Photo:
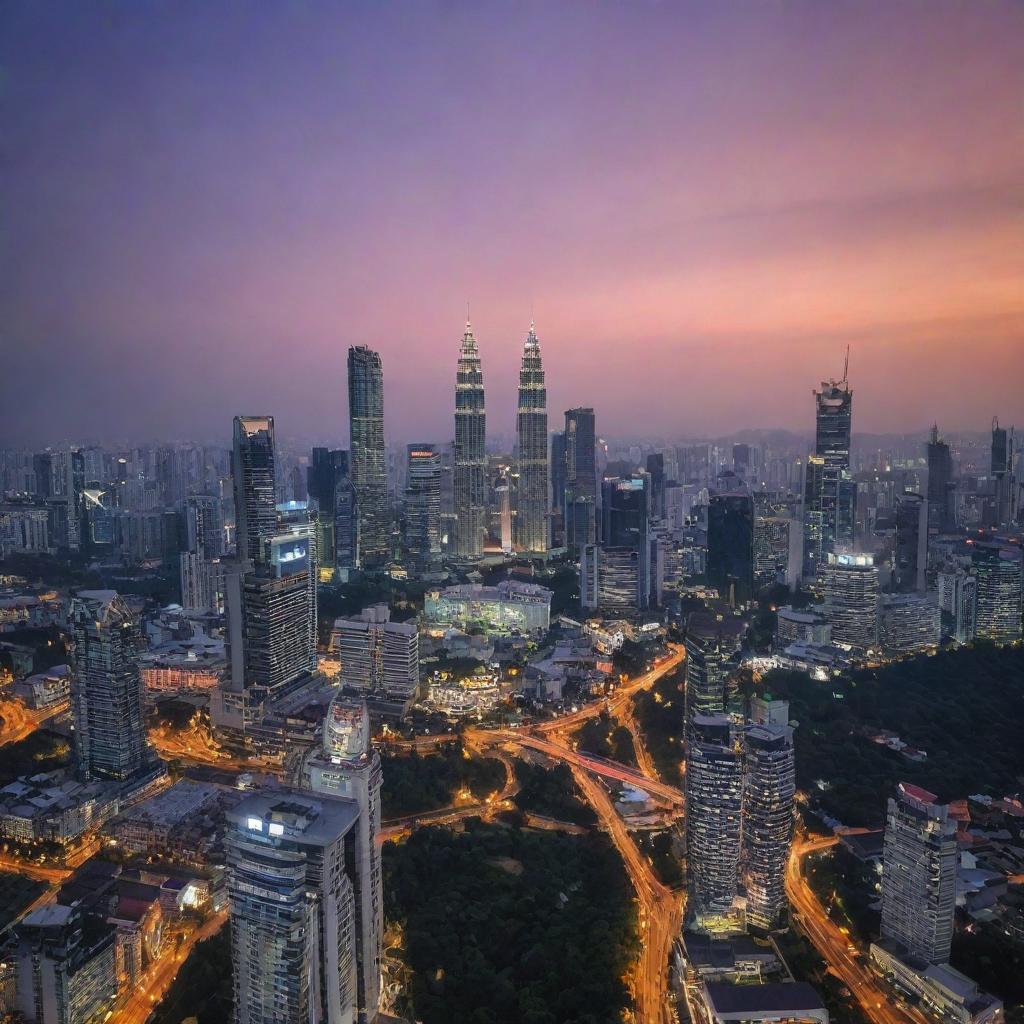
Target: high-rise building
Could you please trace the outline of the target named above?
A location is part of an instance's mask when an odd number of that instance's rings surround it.
[[[550,453],[550,510],[552,518],[552,545],[556,547],[565,546],[564,508],[566,479],[566,435],[564,430],[551,434]]]
[[[941,616],[939,606],[928,595],[913,593],[901,594],[886,594],[881,597],[879,605],[879,645],[888,657],[903,657],[932,652],[938,648],[941,636]]]
[[[321,746],[306,760],[303,770],[304,787],[310,790],[355,801],[359,812],[355,841],[355,896],[359,1007],[377,1007],[380,997],[380,967],[383,933],[383,906],[381,848],[378,840],[381,824],[381,797],[382,775],[380,756],[372,749],[370,720],[365,701],[338,696],[331,701],[323,725]]]
[[[563,517],[566,545],[570,552],[577,554],[583,546],[597,542],[597,507],[599,495],[596,450],[596,434],[594,410],[590,408],[576,408],[565,411],[565,443],[566,461]]]
[[[872,554],[829,553],[819,571],[818,578],[824,597],[823,611],[831,624],[833,642],[846,644],[863,651],[875,648],[877,641],[878,602],[879,594],[879,575]]]
[[[942,611],[949,613],[953,620],[952,639],[959,644],[968,644],[974,639],[976,627],[977,591],[977,579],[974,574],[960,569],[951,572],[939,573],[937,581],[938,585],[939,605]]]
[[[1013,431],[1000,426],[998,418],[994,416],[992,424],[991,469],[995,482],[995,515],[996,523],[1002,526],[1011,523],[1016,517],[1014,468],[1014,452]]]
[[[311,461],[307,469],[307,495],[312,507],[318,510],[318,530],[317,543],[319,568],[328,570],[336,568],[337,541],[335,533],[338,490],[347,480],[349,473],[349,454],[347,450],[313,447]],[[343,567],[355,568],[354,562]]]
[[[359,567],[360,542],[358,507],[358,501],[354,484],[349,476],[344,476],[337,481],[335,489],[334,520],[334,556],[336,573],[345,581],[352,571]]]
[[[935,964],[948,962],[954,925],[957,863],[958,855],[954,820],[949,817],[947,806],[939,804],[935,795],[909,783],[900,783],[888,803],[883,853],[881,933],[883,940],[895,941],[907,955]]]
[[[181,603],[183,608],[201,611],[214,611],[219,613],[223,611],[223,583],[224,577],[223,564],[219,559],[209,560],[198,552],[187,551],[180,553],[179,560]]]
[[[646,471],[651,481],[650,512],[653,520],[659,521],[665,518],[666,507],[665,496],[665,489],[666,483],[663,453],[648,453],[646,460]]]
[[[581,551],[581,596],[586,608],[591,594],[596,602],[593,606],[608,614],[626,614],[648,608],[653,596],[660,600],[660,588],[655,588],[652,555],[657,553],[657,546],[652,544],[648,507],[649,478],[642,474],[631,478],[610,478],[603,481],[602,490],[603,495],[600,540],[597,545],[585,545]]]
[[[277,519],[276,511],[274,419],[270,416],[235,416],[234,421],[232,475],[233,479],[237,547],[238,557],[255,563],[260,561],[264,553],[264,543],[275,531]]]
[[[743,764],[740,746],[733,735],[729,718],[724,715],[695,715],[687,745],[687,763],[685,777],[687,852],[692,909],[698,920],[730,912],[738,896],[742,827],[743,793]]]
[[[746,894],[748,923],[767,930],[778,927],[787,905],[784,879],[794,828],[795,766],[792,728],[788,725],[788,704],[780,701],[763,702],[770,710],[770,720],[747,725],[744,738],[743,843],[743,877]]]
[[[486,416],[484,386],[480,355],[471,326],[467,320],[461,343],[457,369],[455,400],[454,487],[455,542],[454,551],[456,556],[471,559],[482,554],[486,525]]]
[[[821,391],[815,392],[816,408],[816,429],[815,452],[808,457],[805,474],[804,505],[804,575],[812,579],[828,554],[836,550],[837,546],[851,545],[853,541],[855,490],[850,474],[850,447],[852,416],[852,393],[845,376],[842,381],[823,381]]]
[[[926,590],[926,577],[928,553],[929,521],[929,503],[921,494],[906,492],[898,499],[896,509],[896,533],[893,563],[893,580],[898,590],[904,593],[915,592],[924,594]]]
[[[317,588],[316,513],[304,502],[289,502],[277,507],[275,533],[264,542],[265,553],[254,569],[249,562],[223,563],[226,619],[225,650],[228,666],[223,682],[211,695],[211,716],[216,726],[243,738],[248,728],[263,718],[267,702],[283,695],[308,678],[317,668]]]
[[[754,569],[753,536],[754,532],[752,497],[747,493],[714,494],[709,499],[707,536],[708,540],[707,575],[709,585],[716,588],[723,599],[733,606],[745,604],[753,599]]]
[[[435,445],[423,443],[407,445],[407,479],[405,497],[405,545],[412,557],[423,564],[439,557],[441,549],[441,454]]]
[[[86,917],[79,908],[49,902],[31,911],[16,925],[14,942],[5,955],[13,971],[14,1001],[4,1009],[13,1010],[17,1019],[35,1024],[90,1024],[107,1019],[118,992],[117,968],[118,934],[114,925],[96,916]]]
[[[271,789],[250,795],[228,812],[225,842],[233,967],[235,1024],[280,1024],[284,1022],[315,1021],[319,1024],[345,1024],[376,1019],[377,1005],[360,1005],[360,951],[362,936],[357,905],[360,809],[356,801],[290,789]]]
[[[995,542],[975,542],[971,546],[973,571],[976,579],[976,603],[975,636],[996,643],[1014,643],[1022,638],[1022,555],[1020,547],[1011,547]]]
[[[69,616],[74,644],[75,669],[72,690],[75,730],[76,761],[79,774],[85,781],[100,780],[130,782],[155,767],[157,761],[146,740],[141,681],[137,661],[141,643],[139,629],[124,601],[113,590],[82,590],[71,601]]]
[[[347,619],[341,618],[334,620],[329,647],[341,658],[341,685],[365,695],[372,695],[405,702],[414,699],[419,683],[419,636],[415,622],[390,622],[390,612],[387,605],[376,605],[365,609],[357,616]]]
[[[539,342],[532,323],[525,342],[520,372],[517,419],[517,453],[518,485],[513,535],[514,545],[519,551],[544,555],[550,547],[549,526],[549,497],[548,493],[549,465],[545,378]]]
[[[224,555],[224,534],[220,498],[214,495],[191,494],[185,499],[185,521],[187,550],[201,554],[208,561]]]
[[[688,616],[686,626],[687,659],[686,664],[685,711],[687,731],[697,715],[711,715],[724,714],[726,710],[728,680],[736,656],[740,650],[746,627],[741,619],[720,617],[708,612],[694,612]]]
[[[352,346],[348,353],[348,384],[350,435],[350,472],[356,495],[359,530],[359,562],[364,565],[382,562],[390,553],[390,530],[387,495],[386,459],[384,437],[384,405],[382,364],[380,354],[364,346]]]
[[[953,476],[953,465],[949,444],[940,439],[937,424],[932,427],[927,448],[928,479],[927,488],[927,497],[932,526],[941,532],[948,532],[956,528],[955,503],[955,482]]]

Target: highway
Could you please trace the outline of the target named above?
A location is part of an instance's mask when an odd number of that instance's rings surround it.
[[[3,721],[0,725],[0,746],[22,741],[48,721],[69,709],[70,701],[66,700],[50,708],[39,710],[34,710],[27,707],[22,700],[6,692],[0,698],[0,717]]]
[[[674,1024],[676,1017],[670,996],[668,967],[671,947],[681,928],[685,904],[684,894],[671,891],[659,881],[648,858],[640,852],[604,786],[592,777],[591,773],[626,781],[676,805],[682,802],[681,792],[651,778],[647,773],[574,751],[568,736],[586,721],[606,711],[614,717],[628,716],[631,721],[632,697],[677,667],[686,658],[684,647],[672,644],[672,653],[650,671],[623,686],[607,702],[597,702],[556,720],[523,730],[502,730],[497,734],[509,746],[536,750],[569,765],[580,790],[618,850],[634,888],[638,902],[641,933],[641,954],[630,979],[636,1020],[642,1024]],[[641,765],[642,738],[637,730],[634,741]],[[472,731],[473,740],[497,735]]]
[[[786,888],[792,907],[800,914],[799,927],[808,937],[824,960],[849,989],[873,1024],[930,1024],[927,1017],[915,1009],[895,1003],[886,985],[870,970],[865,960],[850,948],[850,940],[830,918],[811,888],[802,871],[804,858],[829,848],[839,842],[835,836],[795,839],[787,867]]]
[[[123,992],[116,1001],[108,1020],[109,1024],[144,1024],[156,1005],[164,996],[177,975],[182,964],[187,958],[196,944],[211,937],[219,931],[227,921],[228,913],[226,909],[213,914],[199,929],[188,934],[179,949],[172,949],[170,941],[166,951],[147,969],[138,987]]]

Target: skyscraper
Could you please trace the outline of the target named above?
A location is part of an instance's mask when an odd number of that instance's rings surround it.
[[[835,550],[837,545],[850,545],[853,541],[854,509],[854,491],[849,472],[852,413],[852,393],[845,376],[842,381],[823,381],[821,391],[816,391],[816,428],[815,451],[807,459],[804,500],[804,574],[812,579],[829,553]]]
[[[602,486],[603,495],[600,544],[584,545],[580,553],[581,598],[585,607],[596,607],[607,613],[626,614],[648,608],[652,598],[652,548],[648,510],[649,477],[644,474],[635,477],[604,479]]]
[[[665,486],[664,453],[652,453],[647,455],[646,462],[646,470],[651,482],[651,491],[650,500],[651,518],[657,522],[665,518]]]
[[[335,488],[334,521],[334,543],[335,571],[343,581],[347,580],[349,574],[359,566],[359,555],[360,549],[358,503],[355,488],[350,476],[343,476],[337,482]]]
[[[338,488],[349,473],[349,454],[347,450],[313,447],[311,461],[307,469],[307,493],[309,501],[318,511],[318,532],[317,541],[318,561],[321,568],[336,568],[335,512]]]
[[[561,547],[565,544],[564,521],[564,509],[566,478],[566,435],[564,430],[551,434],[550,453],[550,508],[552,519],[552,546]]]
[[[548,482],[549,464],[545,379],[539,342],[532,323],[525,342],[520,372],[517,419],[517,466],[519,475],[514,534],[514,545],[518,550],[530,553],[546,553],[550,547]]]
[[[361,978],[359,955],[363,937],[357,905],[360,807],[356,801],[291,789],[272,789],[252,794],[228,812],[225,842],[233,967],[235,1024],[278,1024],[311,1020],[324,1024],[349,1024],[376,1019],[378,1005],[360,1004]]]
[[[275,533],[264,541],[264,553],[255,569],[249,569],[248,563],[229,563],[224,566],[224,594],[227,625],[224,636],[227,671],[219,687],[211,695],[211,716],[216,726],[243,740],[249,727],[263,717],[267,702],[282,696],[317,668],[317,565],[315,512],[304,502],[288,502],[275,509]]]
[[[567,548],[576,555],[584,545],[596,542],[598,487],[595,418],[593,408],[576,408],[565,411],[565,442],[566,460],[564,506],[564,528]]]
[[[1005,525],[1011,522],[1014,517],[1013,500],[1014,496],[1013,463],[1013,431],[1000,426],[998,417],[994,417],[992,423],[991,468],[992,474],[995,479],[995,488],[996,522],[1000,525]]]
[[[909,783],[900,783],[888,803],[883,853],[881,934],[883,939],[895,942],[905,953],[930,963],[948,963],[953,931],[956,893],[957,849],[955,822],[949,818],[947,806],[939,804],[935,795]]]
[[[156,766],[157,761],[146,740],[141,682],[137,661],[141,640],[138,628],[129,610],[117,593],[111,590],[82,590],[72,599],[69,615],[74,643],[75,669],[72,688],[77,768],[83,780],[131,781]]]
[[[454,552],[460,558],[476,558],[482,553],[486,524],[486,416],[483,377],[479,351],[468,319],[461,343],[457,372],[455,403],[454,488],[455,539]]]
[[[359,564],[372,564],[384,561],[390,553],[390,531],[387,496],[386,461],[383,424],[384,408],[382,364],[380,354],[364,346],[352,346],[348,353],[348,387],[350,430],[350,474],[355,489],[359,527]]]
[[[380,966],[383,932],[383,906],[381,848],[377,840],[380,831],[382,773],[380,756],[372,749],[370,721],[365,700],[337,696],[332,700],[323,724],[321,746],[307,759],[303,769],[304,788],[355,801],[359,811],[355,842],[355,905],[358,934],[357,953],[359,1003],[361,1007],[377,1007],[380,996]]]
[[[274,417],[235,416],[234,420],[232,468],[238,557],[255,563],[262,559],[264,552],[264,541],[272,535],[276,526],[275,459]]]
[[[912,592],[925,593],[928,550],[929,502],[918,493],[906,492],[898,499],[896,509],[896,535],[893,565],[893,578],[898,590],[905,593]]]
[[[955,482],[953,478],[953,466],[949,444],[940,439],[937,424],[932,427],[927,448],[928,479],[927,488],[927,497],[932,525],[942,533],[955,529],[956,521],[954,501],[955,495]]]
[[[405,545],[412,557],[422,563],[428,562],[441,554],[441,455],[435,445],[423,443],[408,444],[407,453],[407,478],[405,500]]]
[[[795,765],[792,727],[788,725],[788,704],[773,700],[767,705],[771,710],[771,721],[756,722],[747,726],[744,737],[743,852],[743,877],[746,894],[748,923],[769,930],[779,926],[787,904],[784,881],[786,866],[794,830]]]
[[[687,746],[687,763],[685,777],[687,852],[692,908],[698,920],[730,912],[738,895],[742,827],[743,767],[740,749],[732,734],[729,718],[724,715],[698,715],[694,718]]]
[[[819,578],[824,596],[824,613],[831,624],[833,642],[851,645],[862,651],[873,649],[877,643],[879,576],[872,554],[837,554],[829,553],[819,571]]]
[[[722,598],[734,606],[746,603],[753,598],[754,573],[753,536],[754,530],[752,497],[745,493],[711,495],[708,509],[708,537],[707,576],[709,585],[716,588]]]
[[[971,547],[973,569],[976,580],[975,636],[996,643],[1014,643],[1022,638],[1022,554],[1020,548],[1003,545],[997,542],[974,542]]]
[[[695,716],[722,714],[726,712],[727,684],[734,657],[739,652],[746,627],[740,618],[720,618],[709,612],[693,612],[687,617],[686,632],[687,659],[686,665],[685,712],[687,731]]]
[[[218,496],[193,494],[187,497],[185,503],[185,515],[187,550],[201,554],[207,560],[221,557],[224,553],[224,536],[220,500]]]

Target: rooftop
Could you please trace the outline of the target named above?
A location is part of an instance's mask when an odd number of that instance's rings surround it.
[[[795,1013],[815,1011],[822,1012],[825,1008],[820,996],[810,984],[799,982],[773,983],[757,985],[736,985],[716,982],[704,984],[708,999],[717,1013],[731,1014],[744,1012],[761,1013]]]

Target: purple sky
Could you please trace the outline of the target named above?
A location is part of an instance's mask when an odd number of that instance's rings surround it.
[[[1019,3],[546,3],[108,2],[6,2],[0,20],[0,443],[35,444],[67,438],[227,438],[234,412],[272,412],[283,434],[346,434],[345,351],[353,343],[378,347],[384,359],[388,436],[443,441],[451,437],[455,363],[467,299],[480,343],[492,430],[512,433],[518,356],[532,314],[547,364],[551,410],[592,403],[605,434],[699,435],[763,425],[809,430],[816,382],[839,371],[849,341],[856,430],[966,429],[1024,420],[1024,7]]]

